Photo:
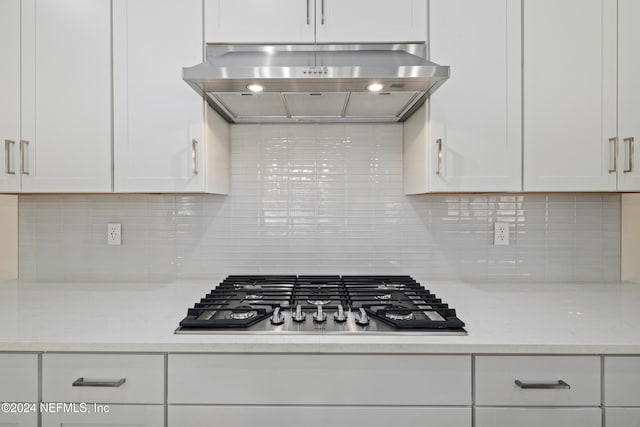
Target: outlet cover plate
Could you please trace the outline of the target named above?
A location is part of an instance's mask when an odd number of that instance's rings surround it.
[[[107,229],[107,245],[121,245],[121,223],[109,223]]]
[[[509,245],[509,223],[500,223],[496,222],[494,225],[494,245]]]

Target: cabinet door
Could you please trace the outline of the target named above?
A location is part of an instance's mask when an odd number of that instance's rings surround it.
[[[606,406],[627,407],[640,407],[640,357],[631,356],[604,357],[604,403]]]
[[[616,0],[524,0],[524,190],[529,191],[602,191],[616,190],[616,173],[613,168],[615,143],[608,141],[616,135]]]
[[[598,406],[601,401],[601,374],[600,359],[595,356],[477,356],[476,361],[475,380],[475,404],[480,405],[503,406]],[[560,384],[560,380],[568,384],[564,387],[549,387],[537,388],[526,387],[527,383]],[[517,386],[517,381],[524,384]]]
[[[640,29],[637,24],[640,17],[640,3],[636,0],[618,0],[618,103],[619,101],[618,112],[620,155],[619,178],[618,189],[623,190],[640,190],[640,146],[636,151],[634,145],[640,143],[640,90],[640,84],[637,77],[640,73],[640,55],[638,55],[638,46],[640,46]]]
[[[316,12],[316,42],[321,43],[391,42],[425,42],[427,35],[427,0],[378,0],[374,2],[367,0],[315,0]]]
[[[31,413],[0,413],[0,427],[38,427],[37,412]]]
[[[22,192],[107,192],[111,190],[111,0],[78,1],[74,0],[22,0],[22,138],[29,143],[23,145],[25,163],[22,184]]]
[[[63,354],[47,353],[42,356],[42,398],[44,402],[100,402],[134,404],[161,404],[164,399],[164,359],[163,355],[109,354]],[[108,382],[109,386],[99,384]]]
[[[468,356],[378,355],[326,355],[216,354],[206,355],[170,354],[168,361],[168,401],[173,404],[282,405],[376,405],[383,406],[406,405],[471,405],[471,361]],[[280,384],[298,384],[301,378],[314,385],[301,393],[296,386],[280,388]],[[404,393],[380,392],[380,387],[385,387],[389,390],[403,390]]]
[[[20,5],[20,0],[1,0],[0,5],[0,56],[2,63],[0,70],[0,156],[1,163],[0,180],[0,192],[18,192],[20,188],[20,176],[17,170],[17,150],[20,138]]]
[[[522,427],[602,427],[602,412],[600,408],[477,408],[475,412],[475,427],[511,427],[515,426]]]
[[[640,408],[605,408],[605,423],[606,427],[640,427]]]
[[[430,191],[521,191],[521,8],[520,2],[505,0],[431,0],[430,5],[430,35],[431,57],[434,62],[451,66],[451,77],[430,98],[431,125],[429,142],[430,162]]]
[[[255,0],[205,0],[205,42],[213,43],[313,43],[315,27],[314,6],[314,0],[277,0],[273,1]]]
[[[38,362],[36,354],[0,354],[0,402],[38,402]]]
[[[203,191],[205,175],[203,170],[204,146],[204,101],[182,79],[181,68],[202,62],[202,4],[200,0],[114,0],[114,177],[115,192],[166,192]]]
[[[145,406],[127,405],[115,405],[87,403],[85,408],[87,412],[83,414],[80,406],[76,406],[76,414],[69,410],[61,409],[57,412],[44,413],[42,417],[42,427],[88,427],[92,426],[101,427],[114,427],[118,426],[131,427],[156,427],[165,425],[164,420],[164,406],[160,405],[149,405]]]
[[[168,406],[168,426],[173,427],[210,425],[211,420],[216,420],[216,425],[232,427],[243,427],[257,425],[264,427],[278,427],[285,425],[311,427],[360,425],[368,427],[411,426],[471,427],[471,408],[403,407],[359,406],[361,407],[334,406],[306,407],[302,406]],[[284,421],[283,414],[287,414]]]

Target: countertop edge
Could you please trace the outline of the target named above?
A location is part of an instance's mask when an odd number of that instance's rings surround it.
[[[428,344],[338,344],[294,343],[290,344],[274,343],[247,344],[241,343],[67,343],[28,342],[30,343],[0,343],[0,352],[29,353],[67,352],[134,353],[254,353],[259,353],[336,354],[451,354],[470,355],[507,354],[540,355],[548,354],[563,355],[640,355],[640,345],[566,345],[500,344],[444,344],[440,343]]]

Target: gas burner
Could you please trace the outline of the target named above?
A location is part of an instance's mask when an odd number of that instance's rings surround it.
[[[328,299],[316,299],[310,298],[306,300],[309,304],[317,306],[321,306],[329,304],[332,301]]]
[[[238,312],[233,312],[229,314],[229,318],[235,320],[245,320],[250,319],[254,317],[258,314],[256,311],[242,311]]]
[[[257,294],[248,294],[243,297],[247,300],[259,300],[263,299],[263,295]]]
[[[375,298],[379,300],[389,300],[393,297],[392,296],[391,294],[383,294],[379,295],[376,295]]]
[[[392,309],[394,310],[389,310],[385,312],[385,317],[391,320],[398,321],[407,321],[414,320],[415,317],[412,311],[407,309]]]

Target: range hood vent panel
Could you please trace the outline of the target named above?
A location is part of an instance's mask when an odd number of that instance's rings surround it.
[[[345,108],[348,97],[348,93],[334,92],[326,93],[315,92],[313,93],[285,93],[284,98],[289,109],[292,117],[310,117],[315,116],[340,118]]]
[[[349,105],[345,113],[345,117],[397,117],[409,107],[414,99],[420,95],[420,92],[385,92],[383,93],[352,93],[350,99]]]
[[[229,122],[236,123],[321,122],[394,122],[406,120],[449,76],[449,67],[436,65],[426,60],[426,46],[422,44],[373,44],[369,45],[207,45],[207,62],[183,70],[183,79]],[[373,82],[382,83],[382,93],[370,93],[367,88]],[[248,85],[255,83],[262,85],[264,92],[255,94],[248,91]]]

